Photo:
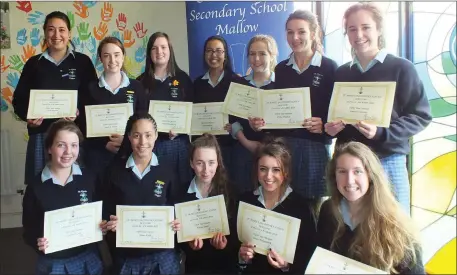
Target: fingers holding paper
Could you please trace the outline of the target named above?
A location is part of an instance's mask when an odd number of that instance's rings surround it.
[[[196,251],[201,249],[203,246],[203,240],[201,238],[197,238],[192,241],[189,241],[189,246],[190,246],[192,250]]]
[[[38,238],[37,240],[37,244],[39,251],[45,251],[46,248],[48,248],[48,241],[47,239],[43,237],[44,238]]]
[[[107,222],[106,226],[106,230],[109,231],[116,232],[117,225],[118,219],[118,217],[114,215],[111,215],[110,217],[110,221]]]
[[[248,243],[247,244],[243,243],[240,248],[239,252],[239,256],[246,262],[252,259],[253,258],[255,253],[254,250],[255,245]]]
[[[375,125],[369,124],[365,122],[361,121],[358,122],[358,123],[354,125],[355,128],[367,138],[369,139],[373,139],[377,131],[377,126]]]
[[[281,269],[287,268],[288,267],[288,263],[284,261],[284,260],[275,250],[271,249],[270,250],[267,255],[267,259],[270,265],[271,265],[276,268]]]
[[[181,230],[181,224],[179,220],[176,219],[171,222],[172,229],[175,233],[176,232]]]
[[[338,120],[340,121],[329,122],[325,124],[324,128],[326,133],[331,136],[335,136],[345,128],[345,124],[342,120]]]
[[[221,233],[217,233],[217,234],[213,236],[214,237],[210,239],[210,244],[217,249],[221,250],[225,248],[227,244],[227,240],[225,236]]]
[[[263,118],[255,117],[250,117],[248,118],[249,124],[254,131],[261,131],[261,127],[263,127],[265,126],[265,122]]]
[[[304,120],[304,122],[302,125],[303,127],[312,133],[315,133],[319,134],[323,132],[323,123],[321,118],[319,117],[312,117]]]

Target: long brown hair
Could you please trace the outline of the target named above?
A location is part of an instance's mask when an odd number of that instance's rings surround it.
[[[100,59],[96,61],[99,62],[101,62],[102,58],[102,53],[103,47],[107,44],[113,44],[117,46],[121,49],[122,55],[123,53],[124,59],[126,56],[126,51],[124,46],[122,42],[117,38],[112,36],[107,36],[109,37],[105,37],[102,41],[101,40],[97,49],[97,54],[99,58]],[[127,73],[126,68],[125,70],[125,58],[124,60],[121,70]]]
[[[337,189],[336,174],[336,167],[338,159],[343,155],[347,154],[357,158],[361,161],[369,180],[369,189],[361,199],[361,218],[348,252],[349,257],[374,267],[394,274],[399,272],[396,267],[405,263],[414,264],[417,258],[416,250],[420,249],[418,234],[412,220],[402,208],[395,198],[391,189],[391,185],[378,157],[364,144],[357,142],[350,142],[340,146],[336,151],[327,168],[327,181],[329,190],[331,194],[330,203],[333,215],[337,223],[337,227],[331,243],[331,249],[335,248],[339,239],[344,235],[346,229],[341,214],[340,204],[344,197]]]
[[[313,51],[314,52],[318,51],[319,53],[323,54],[323,49],[322,40],[323,34],[316,15],[313,13],[309,11],[305,10],[297,10],[292,13],[289,16],[287,20],[285,25],[287,31],[287,25],[289,21],[297,19],[299,20],[303,20],[309,23],[311,32],[314,32],[314,39],[311,46]]]

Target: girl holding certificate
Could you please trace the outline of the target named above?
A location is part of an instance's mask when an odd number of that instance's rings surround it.
[[[327,177],[331,198],[322,204],[318,224],[319,246],[392,274],[425,274],[422,258],[418,232],[414,226],[414,222],[404,211],[393,195],[388,178],[377,156],[366,146],[359,142],[350,142],[341,146],[335,153],[329,165]]]
[[[231,59],[227,45],[227,43],[223,37],[215,35],[210,37],[205,41],[204,48],[204,62],[205,66],[208,70],[204,75],[197,77],[194,81],[194,103],[223,102],[227,94],[231,81],[239,77],[234,72],[232,68]],[[231,166],[231,159],[234,142],[230,136],[222,135],[217,137],[223,157],[223,161],[230,174]],[[233,116],[229,116],[229,120],[233,120]],[[193,140],[198,136],[192,136]]]
[[[241,84],[259,88],[263,90],[273,89],[275,84],[275,75],[274,70],[277,63],[277,59],[278,51],[277,44],[274,38],[268,35],[256,35],[250,39],[247,48],[247,56],[249,61],[251,73],[235,81]],[[233,182],[238,184],[237,188],[241,194],[252,189],[252,184],[240,186],[240,184],[252,183],[252,177],[253,155],[259,146],[261,141],[264,137],[264,133],[260,131],[255,131],[251,128],[248,120],[240,118],[234,118],[235,122],[230,126],[232,137],[240,141],[234,145],[233,155],[245,161],[233,161]]]
[[[390,124],[389,128],[383,128],[361,121],[356,124],[346,126],[343,121],[335,121],[325,124],[325,130],[329,135],[337,137],[336,147],[348,141],[358,141],[367,145],[377,154],[393,185],[396,197],[408,213],[410,212],[410,188],[406,160],[410,150],[409,139],[423,130],[432,120],[430,108],[424,87],[413,64],[409,61],[390,54],[384,49],[383,22],[382,12],[373,3],[358,3],[348,8],[344,15],[344,27],[352,48],[354,60],[343,65],[336,71],[336,82],[373,82],[392,81],[396,82],[396,88]]]
[[[291,175],[290,171],[292,158],[283,140],[277,138],[272,141],[260,147],[255,159],[256,173],[259,185],[254,192],[247,192],[240,197],[240,201],[259,207],[267,209],[275,212],[296,218],[301,220],[300,229],[294,259],[295,264],[290,264],[284,261],[281,257],[274,249],[270,249],[267,256],[254,253],[255,243],[243,243],[239,249],[239,256],[242,261],[241,265],[245,270],[246,274],[258,273],[259,274],[267,274],[287,272],[303,274],[315,248],[316,228],[316,224],[311,203],[296,192],[290,187]],[[233,215],[237,215],[236,211]]]
[[[49,127],[57,119],[27,119],[31,89],[46,90],[73,90],[84,91],[85,85],[90,82],[97,79],[97,75],[94,67],[89,57],[79,52],[75,52],[71,39],[71,31],[70,21],[67,15],[59,11],[54,11],[46,16],[43,28],[45,37],[44,42],[47,48],[43,53],[33,56],[25,63],[17,86],[14,92],[12,103],[15,114],[22,120],[27,122],[27,126],[29,138],[27,145],[27,151],[25,169],[25,185],[33,180],[35,176],[41,172],[45,165],[45,157],[47,153],[44,148],[45,133]],[[78,115],[77,112],[73,117],[65,119],[74,121]],[[81,111],[81,107],[78,103],[78,110]],[[73,49],[67,45],[72,44]]]
[[[80,167],[77,163],[80,145],[83,139],[83,135],[75,123],[62,119],[50,124],[44,143],[49,161],[40,174],[35,176],[34,180],[27,186],[23,200],[23,235],[25,242],[39,253],[36,268],[36,274],[102,274],[103,266],[96,244],[84,245],[47,254],[43,254],[51,241],[43,237],[44,231],[44,218],[45,212],[78,205],[96,201],[95,188],[96,178],[86,170]]]
[[[275,69],[276,78],[275,89],[306,87],[310,89],[311,108],[312,118],[304,118],[303,129],[279,129],[270,131],[276,136],[284,137],[290,146],[292,154],[292,180],[291,184],[294,190],[306,198],[319,199],[325,195],[325,184],[324,180],[325,168],[329,158],[329,153],[327,148],[331,141],[323,131],[323,125],[325,124],[334,83],[334,74],[338,65],[332,60],[323,55],[321,40],[321,30],[316,15],[308,11],[302,10],[297,10],[289,16],[286,22],[287,40],[292,52],[289,58],[279,63]],[[261,127],[265,123],[260,117],[251,120],[254,129]]]
[[[190,164],[195,173],[195,177],[186,188],[180,191],[177,197],[176,203],[198,200],[223,194],[228,214],[233,211],[233,200],[226,170],[223,162],[221,150],[217,141],[216,137],[210,134],[205,134],[191,143],[190,150]],[[237,243],[237,239],[230,238],[233,234],[225,236],[220,233],[216,233],[213,238],[204,240],[198,239],[188,242],[183,242],[180,246],[186,254],[185,268],[186,274],[236,273],[236,260],[233,256],[236,252],[233,245]]]
[[[98,56],[103,65],[104,70],[99,80],[89,83],[87,93],[81,95],[82,106],[81,115],[80,126],[84,133],[86,128],[86,119],[84,106],[125,103],[133,103],[133,111],[147,111],[148,105],[144,90],[140,82],[133,79],[129,79],[124,70],[123,65],[126,52],[124,47],[121,41],[114,37],[106,37],[100,43],[97,50]],[[84,145],[85,151],[85,164],[99,174],[107,166],[109,162],[118,151],[124,137],[118,134],[114,134],[109,137],[99,137],[87,138]]]
[[[104,176],[101,191],[103,198],[103,211],[105,219],[109,220],[104,228],[109,231],[107,235],[107,241],[113,252],[114,274],[178,274],[180,269],[179,257],[175,249],[127,248],[116,248],[115,232],[117,226],[116,205],[145,206],[158,206],[173,205],[171,198],[175,172],[170,170],[164,161],[158,159],[153,150],[157,136],[157,128],[155,120],[146,112],[132,114],[127,124],[125,134],[130,143],[131,153],[115,158],[109,165]],[[181,225],[176,220],[171,222],[171,230],[178,231]]]
[[[147,100],[182,101],[189,102],[193,102],[194,98],[194,94],[192,81],[186,72],[182,71],[177,64],[172,45],[168,35],[162,32],[155,32],[149,39],[147,46],[147,55],[145,68],[145,72],[141,75],[138,78],[146,90]],[[191,171],[188,162],[188,154],[189,136],[184,134],[178,135],[171,130],[169,133],[159,133],[157,144],[155,151],[160,161],[165,161],[171,164],[172,171],[177,177],[178,183],[186,182],[191,180]]]

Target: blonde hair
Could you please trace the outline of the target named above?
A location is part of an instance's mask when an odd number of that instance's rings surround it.
[[[385,47],[384,26],[384,18],[383,13],[379,7],[375,4],[370,2],[360,2],[349,7],[345,12],[343,17],[344,35],[348,34],[347,33],[348,23],[348,19],[350,15],[361,10],[367,11],[371,13],[373,21],[376,23],[376,27],[380,34],[378,38],[378,48],[381,49]]]
[[[390,184],[378,157],[364,144],[357,142],[350,142],[338,147],[327,169],[327,182],[331,196],[330,200],[331,212],[337,222],[337,227],[330,246],[332,250],[337,246],[337,241],[344,235],[346,228],[342,219],[340,204],[344,197],[337,189],[336,174],[336,167],[338,159],[343,155],[348,154],[359,159],[362,163],[369,180],[369,187],[367,192],[361,199],[362,218],[358,224],[356,233],[348,250],[348,256],[354,259],[374,267],[394,274],[399,272],[396,267],[405,263],[412,264],[417,262],[416,250],[420,249],[418,232],[414,225],[412,220],[401,207],[390,188]]]
[[[272,36],[268,35],[260,34],[256,34],[258,35],[253,36],[248,43],[247,48],[247,55],[249,58],[250,49],[251,45],[256,42],[262,42],[266,44],[268,52],[269,53],[271,57],[270,68],[269,68],[272,72],[274,71],[277,64],[278,50],[277,44],[275,40]]]
[[[305,10],[295,10],[294,12],[290,14],[286,22],[286,31],[287,29],[287,25],[289,21],[297,19],[299,20],[303,20],[309,23],[311,32],[314,32],[314,38],[312,44],[312,49],[315,53],[317,51],[322,54],[323,54],[323,50],[322,39],[323,34],[317,18],[317,15],[309,11]]]

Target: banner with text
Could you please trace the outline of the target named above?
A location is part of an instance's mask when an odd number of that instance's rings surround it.
[[[204,62],[204,49],[203,48],[205,40],[212,35],[218,35],[222,36],[226,39],[234,68],[235,72],[241,75],[246,75],[249,68],[247,57],[247,45],[250,39],[256,34],[266,34],[274,37],[278,45],[279,54],[278,58],[278,62],[285,59],[291,51],[287,43],[285,27],[285,23],[289,14],[293,12],[293,2],[272,2],[268,1],[256,2],[213,2],[193,1],[186,3],[189,61],[189,73],[192,79],[193,79],[205,73]]]

